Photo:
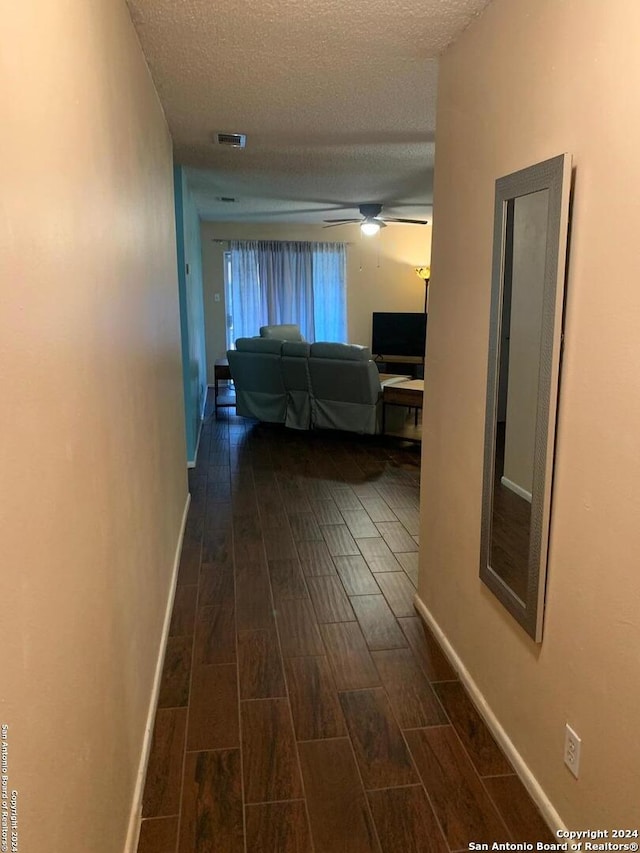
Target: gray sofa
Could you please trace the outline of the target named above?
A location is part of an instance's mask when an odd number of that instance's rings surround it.
[[[253,338],[241,338],[236,341],[236,349],[227,352],[231,374],[236,388],[236,410],[239,415],[274,423],[281,423],[296,429],[335,429],[367,434],[380,433],[382,387],[379,374],[368,347],[347,344],[282,340],[264,336]]]

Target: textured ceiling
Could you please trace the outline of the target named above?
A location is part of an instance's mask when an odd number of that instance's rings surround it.
[[[188,177],[202,217],[213,220],[282,221],[320,221],[332,211],[354,213],[361,202],[381,202],[387,215],[430,218],[434,151],[437,57],[487,4],[486,0],[372,0],[347,3],[340,0],[129,0],[129,8],[169,123],[177,162],[189,166]],[[216,132],[247,133],[246,150],[228,149],[212,144]],[[221,195],[237,199],[232,203],[218,201]]]

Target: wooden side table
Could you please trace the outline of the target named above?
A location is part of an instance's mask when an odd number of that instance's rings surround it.
[[[215,360],[214,369],[214,409],[217,414],[218,408],[235,406],[235,400],[224,402],[218,402],[219,394],[219,380],[228,381],[232,379],[228,361],[225,357],[224,359]]]
[[[415,431],[410,432],[398,433],[397,436],[409,440],[421,442],[421,435],[417,423],[418,409],[423,410],[424,380],[413,380],[386,385],[383,390],[382,434],[385,435],[385,410],[387,405],[401,406],[416,409]]]

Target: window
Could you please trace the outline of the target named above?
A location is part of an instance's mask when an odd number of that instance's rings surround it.
[[[231,243],[230,251],[225,254],[225,283],[228,315],[227,322],[228,343],[238,338],[256,335],[262,325],[284,323],[297,323],[305,340],[346,341],[346,244],[273,241],[238,241]]]
[[[224,286],[226,314],[225,320],[226,336],[226,350],[234,348],[234,342],[236,338],[233,325],[233,298],[232,283],[231,260],[231,251],[225,251],[223,259],[224,271]]]

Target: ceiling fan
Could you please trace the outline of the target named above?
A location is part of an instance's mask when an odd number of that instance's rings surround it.
[[[424,220],[420,220],[401,218],[395,218],[389,217],[381,218],[382,205],[370,203],[369,204],[360,204],[359,209],[362,219],[336,219],[324,220],[326,224],[324,228],[335,227],[343,224],[359,222],[362,232],[369,237],[375,234],[388,223],[421,224],[429,224]]]

